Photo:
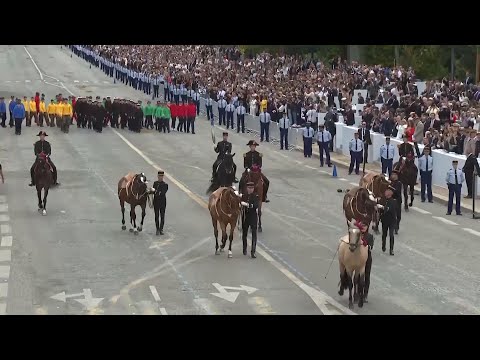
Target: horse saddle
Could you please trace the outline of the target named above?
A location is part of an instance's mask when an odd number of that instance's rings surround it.
[[[40,158],[44,159],[49,168],[52,173],[54,172],[54,170],[49,160],[48,156],[47,156],[42,153],[43,154],[39,154],[36,161],[36,165],[34,170],[36,170],[36,169],[38,165],[38,159]]]

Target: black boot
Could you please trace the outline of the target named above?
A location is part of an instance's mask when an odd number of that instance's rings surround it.
[[[160,229],[157,228],[156,232],[156,236],[160,235]]]
[[[254,240],[252,239],[251,255],[252,258],[256,258],[255,251],[256,253],[256,240]]]
[[[386,239],[382,239],[382,251],[385,252],[386,250]]]
[[[160,235],[164,235],[163,229],[160,229]]]

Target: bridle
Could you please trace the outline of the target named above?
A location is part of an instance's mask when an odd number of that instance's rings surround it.
[[[126,194],[128,198],[129,194],[129,189],[130,187],[130,192],[134,197],[137,201],[138,201],[148,193],[148,188],[146,185],[146,189],[144,193],[140,195],[141,194],[135,194],[133,190],[133,184],[140,174],[137,174],[128,182],[125,188]]]
[[[231,219],[233,214],[231,213],[227,213],[224,208],[222,206],[222,199],[226,191],[227,192],[231,190],[228,188],[221,192],[221,193],[215,204],[215,211],[219,219],[220,215],[218,211],[220,208],[220,212],[224,215],[230,219]],[[226,201],[228,209],[226,209],[226,210],[231,212],[234,208],[232,205],[232,197],[228,198],[230,199],[226,199]]]

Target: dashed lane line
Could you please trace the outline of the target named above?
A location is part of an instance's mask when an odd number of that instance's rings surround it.
[[[5,204],[0,204],[0,212],[8,212],[8,204],[7,204],[3,203]]]
[[[0,233],[6,235],[11,234],[11,226],[8,224],[1,224],[0,227]]]
[[[316,168],[309,165],[305,165],[305,167],[311,169],[316,170]]]
[[[349,184],[353,186],[359,186],[359,184],[358,183],[350,182]]]
[[[8,265],[0,265],[0,279],[7,279],[9,278],[10,270],[10,266]]]
[[[8,283],[0,283],[0,299],[2,299],[7,298],[8,292]]]
[[[0,250],[0,262],[10,262],[11,260],[11,250]]]
[[[469,228],[463,228],[463,230],[469,233],[480,237],[480,232]]]
[[[338,180],[342,181],[346,181],[344,182],[349,181],[347,179],[343,178],[339,178]]]
[[[442,217],[433,216],[431,217],[442,222],[445,224],[457,226],[455,225],[459,225],[458,224],[452,221],[446,219]]]
[[[163,307],[159,309],[161,310],[160,311],[161,315],[168,315],[168,314],[165,308]]]
[[[149,285],[149,288],[156,302],[160,302],[161,300],[161,299],[155,286],[151,285],[150,287]]]
[[[427,215],[427,214],[431,214],[432,213],[425,210],[421,209],[417,207],[415,207],[411,206],[413,207],[409,207],[410,209],[419,213]]]

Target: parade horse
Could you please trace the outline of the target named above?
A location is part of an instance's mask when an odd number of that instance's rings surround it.
[[[209,198],[208,207],[211,216],[215,239],[216,240],[215,255],[219,255],[218,234],[218,225],[219,223],[222,233],[222,240],[220,248],[220,252],[223,252],[226,244],[227,236],[227,226],[230,225],[229,236],[228,234],[229,243],[228,258],[232,258],[232,250],[231,250],[234,232],[237,221],[238,221],[241,210],[241,195],[231,187],[220,187],[211,194]]]
[[[349,223],[353,220],[357,220],[369,227],[378,209],[383,209],[383,205],[379,204],[371,191],[362,187],[355,187],[349,190],[344,196],[343,205],[344,214],[347,222],[347,227],[349,227]]]
[[[343,297],[344,290],[348,288],[349,292],[349,308],[353,309],[352,288],[355,286],[354,294],[358,294],[358,306],[359,308],[363,307],[365,291],[365,268],[368,257],[368,245],[362,238],[362,234],[360,230],[356,225],[357,223],[348,222],[348,234],[341,238],[338,249],[338,255],[340,275],[339,289],[338,294]]]
[[[126,230],[125,221],[125,202],[130,204],[130,222],[133,227],[129,231],[134,233],[136,235],[142,231],[144,220],[146,214],[145,210],[147,201],[152,208],[152,200],[147,186],[148,182],[144,173],[137,174],[129,173],[121,178],[118,184],[118,195],[120,203],[122,215],[122,230]],[[142,210],[142,219],[139,227],[137,229],[136,220],[136,215],[135,210],[136,206],[140,206]]]
[[[258,232],[262,232],[262,224],[261,220],[262,214],[262,204],[265,200],[264,195],[264,185],[260,168],[255,165],[252,168],[252,170],[248,169],[243,173],[242,178],[240,183],[242,184],[240,190],[242,194],[247,194],[247,188],[246,184],[249,182],[254,182],[254,193],[263,201],[259,201],[258,208]]]
[[[399,161],[393,165],[393,169],[399,171],[398,179],[403,184],[404,205],[405,211],[409,212],[409,207],[413,206],[414,194],[414,186],[416,185],[418,172],[415,165],[413,160],[410,160],[405,157],[401,157]],[[408,187],[410,191],[410,203],[408,203]]]
[[[365,188],[371,192],[381,205],[385,205],[386,200],[384,195],[391,183],[386,174],[378,174],[368,173],[360,179],[359,186]],[[372,229],[377,235],[379,232],[379,225],[381,212],[378,208],[374,215],[372,222],[373,222]]]
[[[210,194],[214,191],[221,187],[231,187],[235,179],[235,171],[233,159],[235,153],[233,154],[225,154],[223,158],[218,165],[216,173],[215,171],[215,176],[208,189],[206,194]]]
[[[38,211],[41,212],[44,217],[47,213],[46,208],[48,193],[50,188],[53,184],[53,170],[51,166],[48,161],[48,158],[46,154],[42,152],[37,156],[37,160],[34,169],[34,179],[37,192],[38,202]],[[44,191],[43,201],[42,199],[42,188]]]

